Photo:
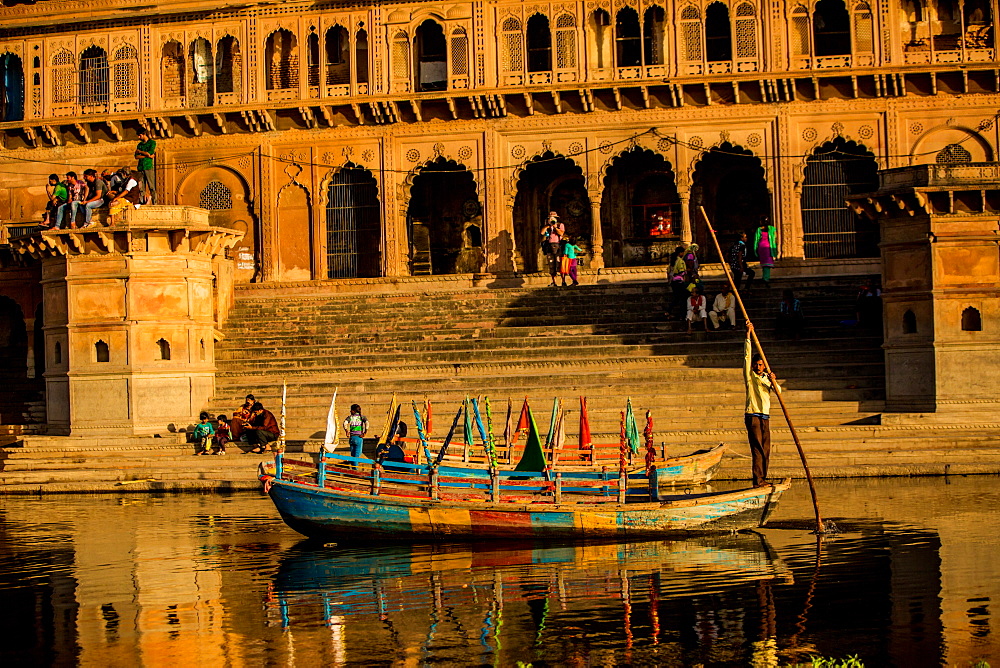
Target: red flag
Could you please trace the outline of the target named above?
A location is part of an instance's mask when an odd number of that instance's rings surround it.
[[[592,437],[589,422],[589,417],[586,398],[581,395],[580,400],[581,410],[580,415],[579,450],[593,450]]]
[[[647,476],[655,463],[656,455],[653,439],[653,421],[651,416],[651,412],[647,410],[646,417],[646,425],[643,433],[645,437],[646,454],[645,458],[646,470]]]
[[[525,398],[517,426],[517,431],[527,430],[530,426],[528,402],[527,398]]]
[[[425,398],[425,432],[429,440],[431,434],[432,428],[432,415],[431,402]]]

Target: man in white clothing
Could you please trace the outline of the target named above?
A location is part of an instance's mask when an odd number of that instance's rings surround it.
[[[730,286],[728,284],[722,287],[722,292],[716,295],[709,315],[713,328],[717,330],[721,328],[721,323],[725,323],[730,329],[735,327],[736,307],[735,295],[732,294]]]

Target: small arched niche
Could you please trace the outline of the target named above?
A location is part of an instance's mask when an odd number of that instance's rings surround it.
[[[913,334],[917,333],[917,326],[916,317],[913,311],[908,309],[904,313],[902,317],[902,330],[904,334]]]
[[[53,352],[53,364],[58,365],[62,363],[62,350],[61,343],[57,341],[54,345]]]
[[[968,307],[962,311],[961,326],[962,331],[982,331],[982,321],[980,311],[973,307]]]
[[[158,355],[158,360],[170,360],[171,356],[170,345],[168,341],[162,338],[157,341]]]
[[[102,340],[98,340],[95,344],[95,350],[96,362],[101,363],[105,363],[110,361],[109,345]]]

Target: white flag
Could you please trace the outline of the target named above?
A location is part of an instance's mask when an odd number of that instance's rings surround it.
[[[336,405],[337,394],[339,390],[339,386],[335,391],[331,403],[327,419],[327,424],[324,442],[324,451],[333,453],[339,441],[339,431],[337,422]]]

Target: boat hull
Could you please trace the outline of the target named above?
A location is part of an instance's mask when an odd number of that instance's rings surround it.
[[[726,493],[683,495],[663,502],[631,503],[494,504],[373,495],[334,490],[280,480],[265,474],[263,478],[270,497],[284,520],[294,530],[311,538],[347,542],[361,540],[469,540],[485,538],[644,538],[689,533],[713,533],[755,528],[764,524],[788,483]]]

